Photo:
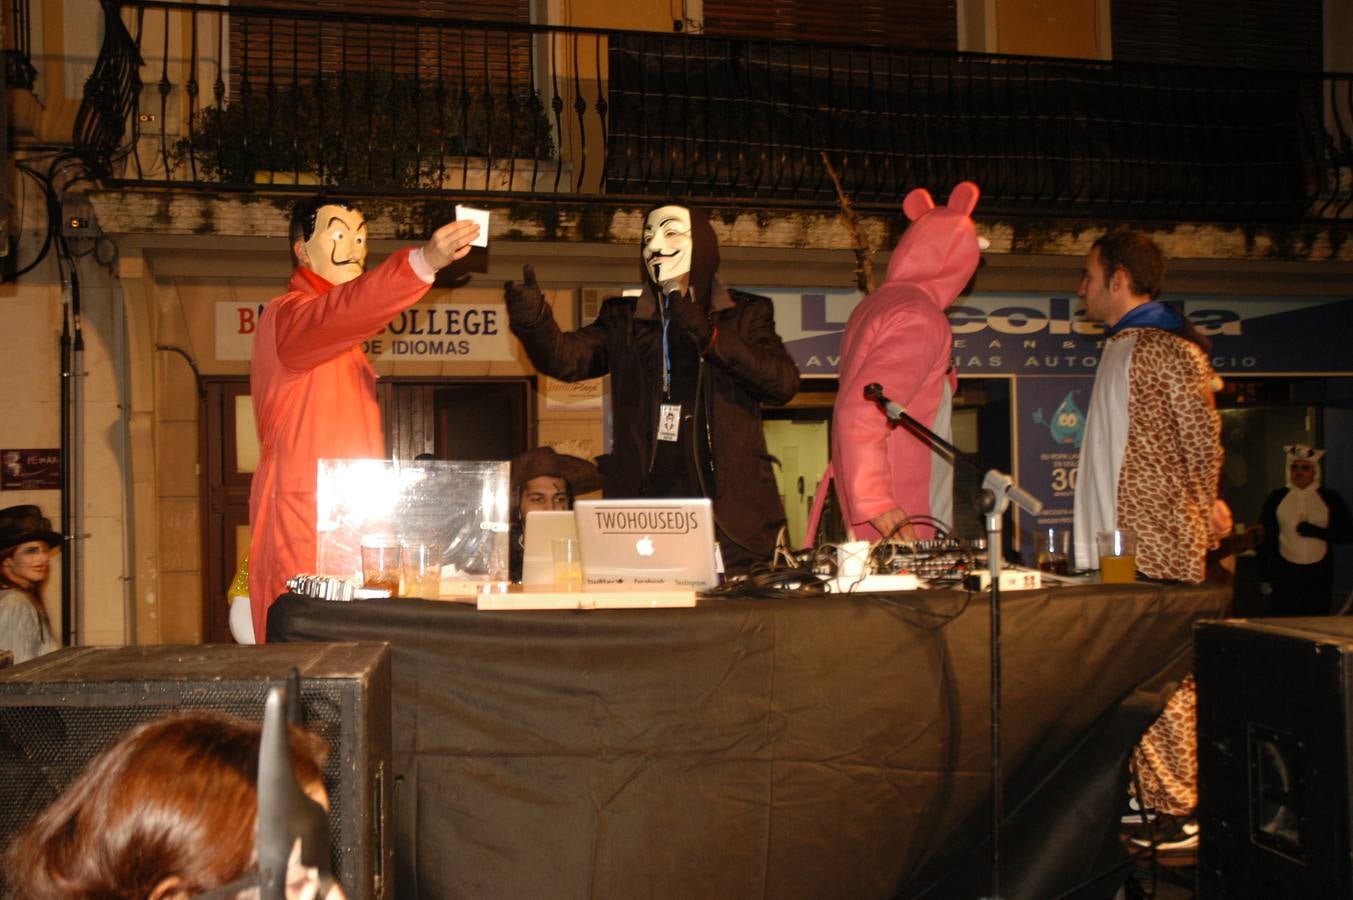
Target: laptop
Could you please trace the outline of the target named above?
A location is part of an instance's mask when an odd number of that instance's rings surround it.
[[[526,513],[524,526],[522,580],[522,585],[554,585],[554,569],[552,540],[559,538],[577,538],[574,513],[570,511],[548,511],[534,510]]]
[[[664,587],[700,590],[718,585],[714,526],[711,501],[706,498],[676,499],[578,500],[575,505],[584,590]]]

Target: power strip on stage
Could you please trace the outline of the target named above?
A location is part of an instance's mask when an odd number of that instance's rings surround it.
[[[1019,567],[1001,569],[999,586],[1001,591],[1036,590],[1042,588],[1042,574],[1039,570]],[[969,574],[964,578],[961,586],[964,590],[985,592],[990,589],[990,570],[983,569]]]
[[[918,590],[921,586],[918,577],[912,574],[871,574],[855,578],[843,577],[826,580],[826,584],[828,593],[874,593]]]

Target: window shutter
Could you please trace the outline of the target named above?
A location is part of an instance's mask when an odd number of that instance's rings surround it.
[[[916,49],[957,50],[957,14],[954,0],[837,0],[833,2],[811,0],[704,0],[704,33],[711,36],[754,39],[815,40]]]
[[[233,95],[238,97],[244,77],[253,91],[305,85],[322,76],[376,72],[417,76],[441,83],[486,85],[529,82],[531,65],[530,35],[437,27],[443,21],[469,21],[491,23],[529,23],[529,0],[383,0],[377,3],[348,0],[274,0],[270,7],[281,15],[236,13],[231,16],[230,43]],[[430,19],[428,28],[328,18],[293,18],[287,14],[293,10],[311,13],[383,14]]]
[[[1286,70],[1320,70],[1322,55],[1322,0],[1111,0],[1112,53],[1115,61]]]
[[[267,4],[271,8],[317,12],[351,13],[370,14],[374,13],[402,16],[415,16],[447,20],[461,20],[529,23],[529,0],[376,0],[372,2],[356,2],[352,0],[272,0]]]

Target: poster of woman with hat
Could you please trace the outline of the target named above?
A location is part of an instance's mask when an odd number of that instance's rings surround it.
[[[50,574],[50,557],[62,544],[62,536],[53,530],[37,505],[18,505],[0,510],[0,650],[11,650],[16,664],[59,649],[60,645],[54,634],[42,597],[42,589]]]

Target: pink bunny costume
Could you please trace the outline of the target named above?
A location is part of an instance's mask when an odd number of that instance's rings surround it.
[[[858,538],[874,540],[881,536],[869,521],[896,507],[910,518],[933,517],[947,530],[952,526],[952,465],[904,427],[891,427],[879,407],[863,395],[865,385],[876,383],[914,418],[949,440],[952,396],[956,381],[951,365],[952,335],[945,312],[974,275],[980,259],[979,241],[970,215],[981,193],[971,181],[956,185],[945,207],[937,207],[925,188],[914,189],[904,200],[903,209],[912,222],[892,253],[885,281],[855,308],[844,331],[839,369],[840,385],[833,416],[832,457],[845,520]],[[934,536],[934,530],[923,518],[913,525],[920,540]]]

